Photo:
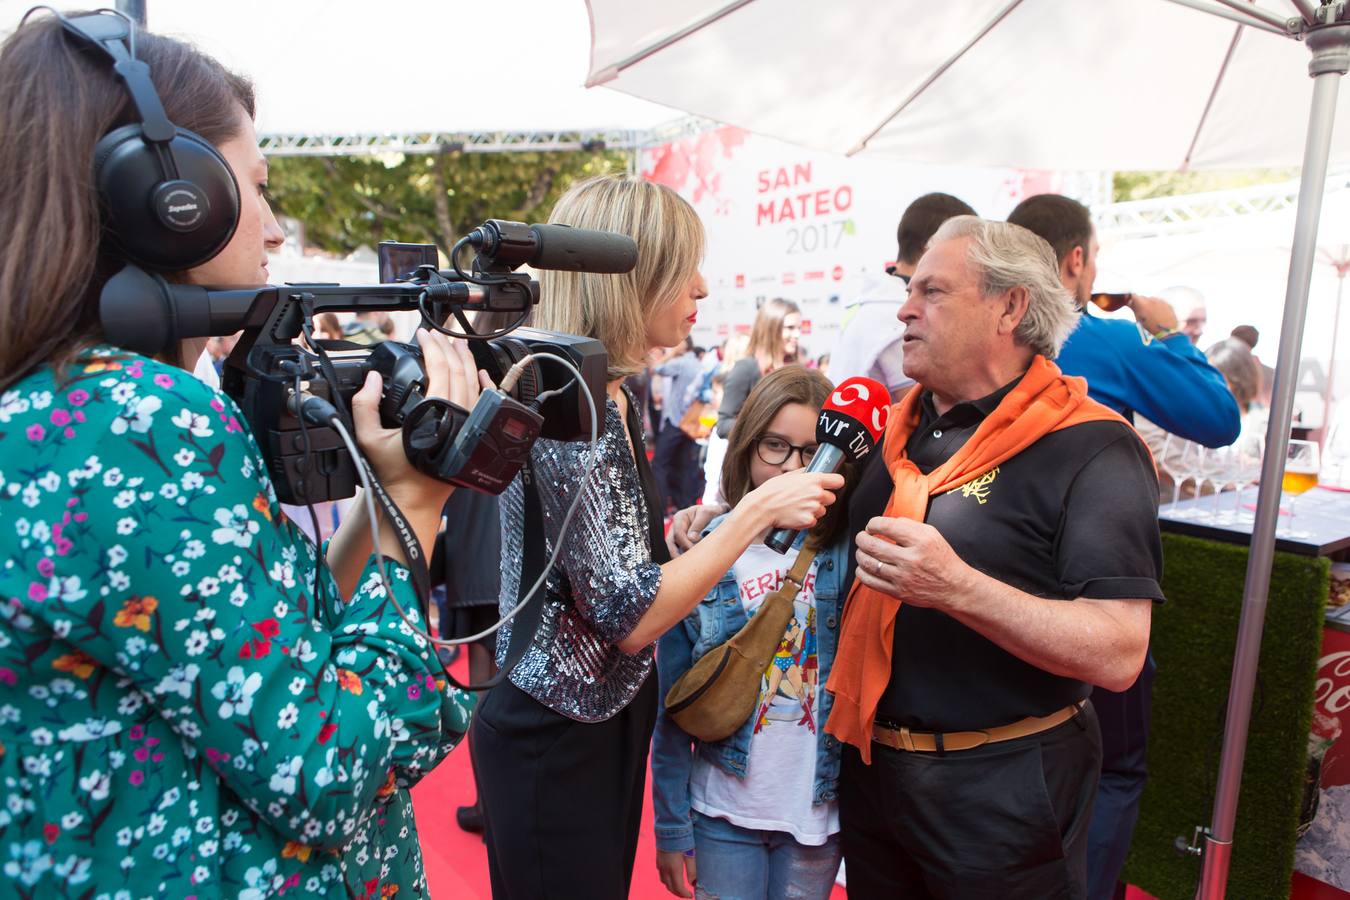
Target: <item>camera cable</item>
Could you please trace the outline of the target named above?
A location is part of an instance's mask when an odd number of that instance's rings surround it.
[[[303,449],[303,454],[297,466],[301,478],[298,486],[310,516],[314,536],[313,541],[317,553],[322,545],[322,536],[316,507],[311,499],[306,478],[315,467],[312,442],[308,430],[308,423],[305,416],[297,416]],[[300,366],[290,361],[284,361],[282,365],[283,372],[289,370],[293,376],[293,391],[295,397],[300,397],[303,393],[302,371]],[[313,601],[317,603],[320,589],[320,567],[315,560],[312,593]]]
[[[293,402],[301,420],[311,416],[315,422],[333,427],[343,441],[354,462],[363,487],[362,495],[371,528],[372,550],[378,560],[377,573],[387,596],[407,627],[435,647],[450,647],[475,642],[495,633],[507,622],[512,620],[535,598],[561,553],[567,531],[588,490],[598,463],[599,415],[594,399],[586,389],[584,377],[571,362],[554,354],[537,353],[527,355],[508,371],[502,382],[502,391],[514,386],[525,366],[533,360],[548,360],[567,369],[589,407],[591,424],[588,454],[581,485],[560,524],[558,537],[546,563],[526,594],[492,626],[477,634],[455,639],[437,638],[417,625],[395,596],[379,536],[379,513],[373,497],[379,497],[381,506],[390,514],[414,579],[414,587],[420,602],[429,603],[429,571],[419,545],[394,501],[389,497],[332,404],[314,395],[297,395]]]

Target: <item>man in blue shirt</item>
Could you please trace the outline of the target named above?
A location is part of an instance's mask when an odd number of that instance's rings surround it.
[[[696,390],[702,375],[702,367],[690,338],[682,346],[673,350],[667,360],[653,368],[653,374],[669,379],[662,406],[662,422],[656,436],[653,469],[664,501],[677,510],[694,502],[702,493],[702,474],[699,464],[699,445],[680,428],[681,422],[692,401],[696,399]]]
[[[1090,396],[1132,420],[1136,412],[1170,432],[1209,447],[1227,446],[1238,438],[1240,413],[1221,373],[1212,367],[1184,333],[1177,330],[1177,314],[1165,300],[1133,295],[1129,304],[1136,321],[1095,317],[1088,312],[1096,274],[1099,246],[1087,207],[1061,195],[1045,194],[1027,198],[1012,211],[1007,220],[1030,230],[1049,242],[1059,262],[1061,282],[1074,295],[1081,312],[1080,324],[1063,346],[1056,361],[1063,373],[1086,377]],[[1118,878],[1127,857],[1146,777],[1145,765],[1154,665],[1151,652],[1136,683],[1123,693],[1095,689],[1091,698],[1100,720],[1103,748],[1102,772],[1090,827],[1088,854],[1088,900],[1105,900],[1116,895]]]

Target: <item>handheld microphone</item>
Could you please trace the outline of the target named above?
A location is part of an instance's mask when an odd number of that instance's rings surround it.
[[[887,389],[876,380],[860,377],[846,379],[834,390],[822,408],[817,422],[816,435],[818,449],[806,471],[812,473],[837,473],[846,462],[859,462],[869,454],[884,431],[888,420],[891,400]],[[770,532],[764,544],[781,554],[785,554],[797,537],[798,531],[779,528]]]
[[[631,237],[617,233],[578,228],[557,224],[537,224],[533,225],[494,219],[484,223],[466,236],[467,243],[479,250],[482,255],[512,268],[523,263],[538,269],[576,271],[607,274],[630,272],[637,264],[637,246]]]

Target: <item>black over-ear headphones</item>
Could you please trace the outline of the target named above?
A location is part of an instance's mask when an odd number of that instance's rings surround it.
[[[111,62],[113,74],[125,85],[140,122],[113,129],[97,143],[94,158],[94,177],[102,205],[106,232],[130,261],[151,269],[174,272],[203,264],[221,251],[233,236],[239,222],[240,200],[238,185],[227,162],[210,142],[170,122],[151,80],[149,66],[136,58],[136,25],[120,12],[106,9],[69,19],[55,11],[67,36],[82,49],[89,50]]]

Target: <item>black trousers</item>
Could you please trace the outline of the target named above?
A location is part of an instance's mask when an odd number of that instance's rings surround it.
[[[663,502],[677,510],[693,504],[702,493],[703,475],[699,462],[700,445],[678,427],[666,421],[656,438],[652,465]]]
[[[856,748],[844,746],[840,783],[841,833],[850,900],[903,897],[907,900],[1080,900],[1085,895],[1087,832],[1100,764],[1100,735],[1090,703],[1080,716],[1042,734],[948,754],[897,751],[873,742],[871,766],[863,764]]]
[[[627,707],[610,719],[599,723],[580,723],[548,708],[506,680],[489,692],[474,719],[471,745],[485,820],[491,884],[494,900],[562,900],[623,900],[628,897],[641,823],[647,757],[656,716],[657,678],[652,674]]]

